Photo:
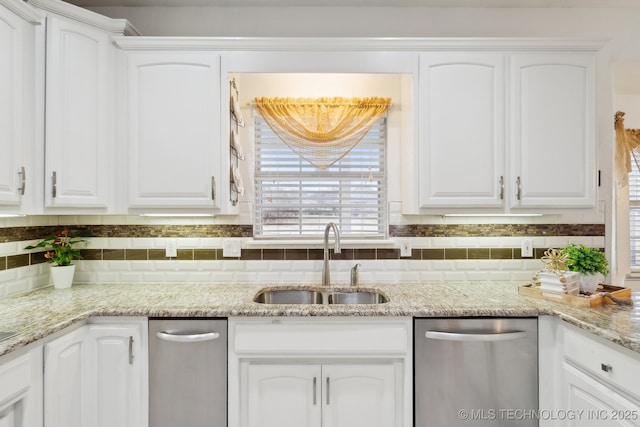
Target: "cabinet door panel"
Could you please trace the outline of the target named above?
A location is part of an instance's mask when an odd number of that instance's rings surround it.
[[[319,365],[285,365],[249,364],[247,375],[247,406],[246,423],[241,424],[251,427],[319,427],[321,423],[321,369]]]
[[[576,415],[575,419],[568,418],[567,426],[582,426],[586,423],[590,426],[606,427],[613,426],[640,426],[640,405],[619,394],[565,362],[564,369],[565,390],[567,401],[567,409]]]
[[[502,207],[501,179],[504,175],[504,55],[460,53],[456,54],[422,54],[420,60],[420,151],[421,207],[425,208],[442,206],[451,207]]]
[[[511,100],[512,122],[511,143],[513,147],[512,158],[512,207],[593,207],[595,203],[596,174],[595,167],[595,56],[588,54],[547,54],[543,55],[513,55],[511,69]],[[519,178],[520,191],[515,181]]]
[[[18,151],[20,136],[21,111],[20,92],[22,86],[21,58],[22,46],[22,23],[20,19],[7,10],[0,6],[0,95],[0,149],[3,153],[0,157],[0,204],[19,204],[19,198],[17,190],[17,172],[16,167],[19,163]]]
[[[92,426],[89,422],[91,409],[89,397],[91,388],[88,382],[88,376],[90,372],[86,358],[87,353],[86,336],[86,328],[82,327],[45,345],[44,409],[46,427],[83,427]]]
[[[396,400],[394,366],[390,364],[385,365],[377,364],[373,365],[323,365],[323,427],[390,427],[400,425],[396,418]]]
[[[85,25],[50,16],[47,23],[46,150],[47,207],[106,207],[110,161],[109,153],[111,128],[107,125],[110,118],[109,88],[110,42],[108,34]]]
[[[88,333],[91,352],[90,364],[95,367],[94,371],[96,388],[94,397],[95,413],[95,425],[99,427],[109,427],[113,426],[128,427],[142,426],[142,405],[141,348],[141,334],[139,326],[119,325],[90,325]]]
[[[221,182],[219,167],[214,166],[220,157],[220,110],[219,106],[220,80],[219,58],[217,54],[185,52],[170,52],[157,54],[129,53],[129,97],[130,119],[129,129],[130,159],[130,191],[129,204],[131,208],[150,207],[216,207],[214,182]]]

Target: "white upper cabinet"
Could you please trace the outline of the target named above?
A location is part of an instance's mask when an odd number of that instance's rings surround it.
[[[558,52],[454,52],[450,53],[428,52],[420,54],[419,97],[417,117],[419,133],[416,142],[418,158],[413,161],[418,173],[418,211],[426,213],[484,213],[557,212],[568,209],[593,209],[596,204],[596,134],[597,126],[596,103],[596,69],[597,53],[593,51],[573,51],[569,49]]]
[[[0,213],[32,213],[33,207],[36,176],[42,175],[36,171],[35,160],[35,115],[34,111],[35,101],[35,28],[40,16],[37,12],[21,2],[15,1],[14,11],[0,4],[0,153]]]
[[[420,146],[420,207],[503,207],[504,190],[501,184],[504,180],[504,100],[505,54],[456,52],[420,54],[419,130]]]
[[[229,176],[221,174],[220,148],[221,140],[220,123],[221,119],[220,94],[220,55],[214,52],[165,51],[161,52],[126,51],[128,122],[127,126],[128,156],[129,208],[137,211],[176,210],[211,211],[220,207],[220,185],[229,185]]]
[[[107,209],[110,180],[113,176],[112,141],[112,101],[110,97],[112,90],[111,78],[112,54],[109,33],[86,24],[51,15],[47,19],[46,93],[46,124],[45,139],[46,143],[45,174],[45,207],[90,208]]]
[[[511,193],[511,206],[515,208],[542,208],[549,207],[587,208],[595,206],[596,192],[596,167],[595,163],[596,147],[596,55],[589,53],[564,53],[557,53],[512,55],[510,59],[510,102],[511,184],[516,186]]]

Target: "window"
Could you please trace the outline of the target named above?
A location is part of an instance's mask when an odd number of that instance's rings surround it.
[[[629,176],[629,186],[630,238],[630,266],[632,270],[640,270],[640,172],[635,162],[632,159],[632,170]]]
[[[297,155],[274,133],[261,116],[256,116],[254,120],[255,126],[255,183],[254,238],[308,238],[321,236],[327,223],[336,222],[343,238],[386,238],[386,118],[380,119],[364,138],[344,157],[325,170],[318,169]]]

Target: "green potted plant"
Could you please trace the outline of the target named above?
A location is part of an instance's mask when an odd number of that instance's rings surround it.
[[[44,255],[47,262],[51,264],[51,274],[54,287],[58,289],[70,287],[72,282],[75,271],[75,265],[72,263],[73,259],[82,259],[80,252],[74,245],[85,241],[78,236],[71,234],[69,230],[65,229],[49,235],[35,245],[30,245],[25,247],[27,250],[39,248],[44,248],[47,250]]]
[[[580,273],[580,288],[583,293],[590,293],[594,292],[600,282],[604,280],[604,276],[608,275],[608,261],[604,253],[598,248],[593,248],[582,245],[568,244],[560,251],[567,256],[567,265],[569,270]]]

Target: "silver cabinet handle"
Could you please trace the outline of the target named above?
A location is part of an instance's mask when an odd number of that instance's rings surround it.
[[[326,404],[329,405],[330,403],[330,379],[328,376],[326,379]]]
[[[611,365],[607,364],[601,363],[601,370],[605,372],[612,372],[613,369]]]
[[[313,379],[313,405],[316,405],[317,401],[317,377],[314,376]]]
[[[18,174],[20,178],[20,186],[18,190],[21,196],[24,196],[25,192],[26,182],[26,174],[24,166],[23,165],[18,173]]]
[[[134,341],[133,336],[130,336],[129,339],[129,364],[132,365],[133,363],[134,356],[133,353],[133,343]]]
[[[521,200],[522,188],[521,179],[519,175],[516,180],[517,192],[516,196],[517,200]]]
[[[182,343],[190,343],[207,341],[214,340],[219,338],[220,334],[216,332],[210,332],[194,334],[177,334],[164,331],[162,332],[157,332],[156,335],[158,338],[166,341]]]
[[[431,339],[453,341],[480,342],[486,342],[505,341],[525,338],[528,334],[524,331],[515,331],[491,333],[483,332],[458,332],[436,331],[427,331],[424,337]]]
[[[500,188],[500,199],[503,200],[504,198],[505,185],[504,182],[504,176],[501,176],[499,180]]]
[[[216,198],[215,195],[215,178],[213,175],[211,178],[211,197],[214,202]]]
[[[52,198],[56,198],[57,194],[57,175],[56,171],[53,171],[52,176]]]

